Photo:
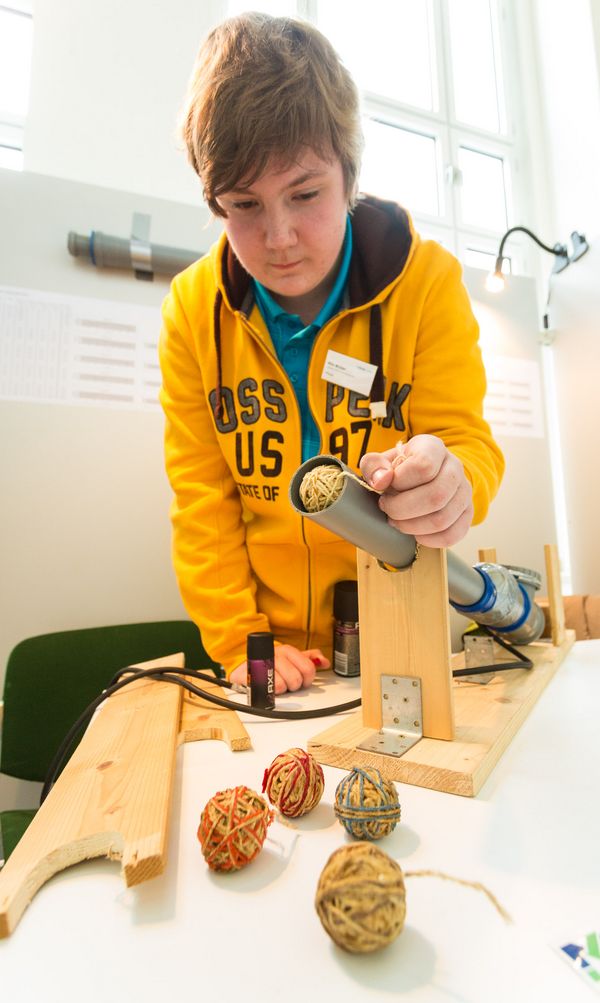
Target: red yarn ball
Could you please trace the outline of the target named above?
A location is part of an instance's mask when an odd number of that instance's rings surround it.
[[[240,786],[218,792],[208,801],[202,812],[197,834],[206,862],[211,869],[227,871],[240,869],[252,861],[262,849],[268,826],[271,822],[274,814],[260,795],[245,786]]]
[[[292,748],[276,757],[264,774],[262,790],[283,815],[291,818],[307,813],[319,803],[324,789],[324,780],[323,771],[312,755],[299,748]]]

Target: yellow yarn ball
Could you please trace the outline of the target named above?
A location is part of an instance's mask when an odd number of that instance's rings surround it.
[[[342,491],[344,484],[344,471],[332,464],[315,466],[305,474],[299,487],[299,495],[306,512],[316,512],[324,510],[336,501]]]
[[[403,929],[406,911],[404,876],[401,867],[380,849],[367,842],[359,842],[339,848],[331,855],[322,872],[317,887],[315,903],[318,916],[324,928],[337,945],[352,953],[371,953],[391,943]]]

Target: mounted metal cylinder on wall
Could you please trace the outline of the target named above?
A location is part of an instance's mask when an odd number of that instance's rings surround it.
[[[200,258],[202,252],[149,243],[135,238],[121,238],[107,235],[99,231],[92,231],[89,237],[70,231],[67,244],[70,254],[76,257],[85,257],[98,267],[103,267],[132,270],[138,278],[146,278],[151,279],[154,273],[172,277]]]

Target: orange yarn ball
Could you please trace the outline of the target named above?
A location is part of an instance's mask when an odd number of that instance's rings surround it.
[[[290,817],[296,817],[307,813],[319,803],[323,794],[324,786],[323,770],[314,757],[300,748],[292,748],[276,757],[264,774],[262,790],[283,815]]]
[[[260,795],[245,786],[240,786],[218,792],[208,801],[202,812],[197,834],[206,862],[211,869],[226,871],[241,869],[253,860],[261,850],[274,814]]]

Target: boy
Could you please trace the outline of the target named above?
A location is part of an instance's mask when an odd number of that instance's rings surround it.
[[[478,332],[455,259],[434,242],[421,242],[404,208],[370,197],[356,198],[362,142],[356,86],[327,40],[309,23],[248,13],[219,25],[203,43],[195,65],[183,118],[183,132],[191,162],[200,177],[209,208],[223,222],[224,234],[207,255],[176,278],[163,309],[161,401],[166,415],[166,465],[175,496],[172,510],[175,567],[186,608],[200,627],[205,647],[234,681],[245,681],[245,644],[249,631],[272,630],[276,640],[276,693],[310,685],[317,665],[330,665],[333,583],[356,576],[354,547],[294,513],[286,496],[290,479],[303,460],[319,453],[335,454],[382,492],[381,506],[393,524],[428,546],[449,546],[462,538],[473,520],[481,521],[500,481],[504,463],[482,414],[485,378],[477,342]],[[335,384],[327,361],[329,350],[345,355],[351,389]],[[373,365],[374,379],[369,394],[356,378],[356,361]],[[391,469],[399,442],[406,461]]]

